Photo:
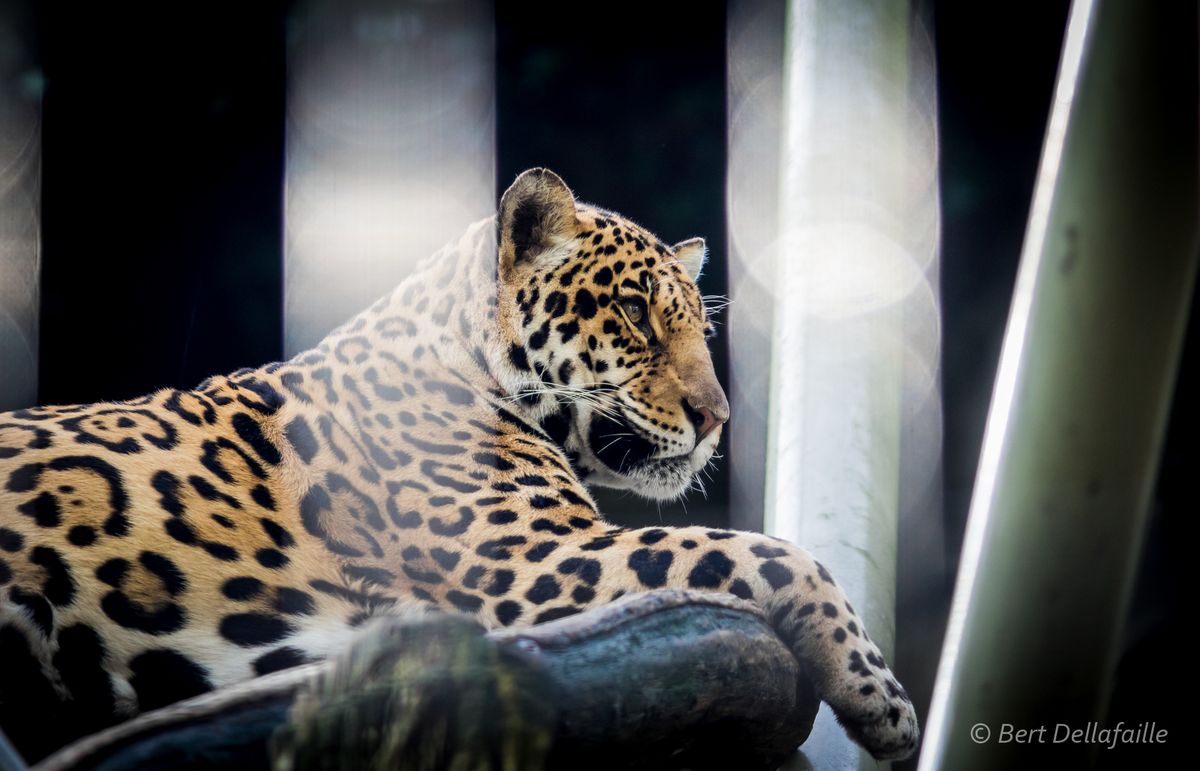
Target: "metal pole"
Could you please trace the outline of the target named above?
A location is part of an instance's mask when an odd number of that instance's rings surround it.
[[[893,655],[898,535],[902,504],[901,441],[938,432],[910,433],[909,415],[930,416],[919,408],[937,400],[936,376],[938,359],[936,138],[930,101],[913,99],[931,80],[931,60],[914,55],[912,10],[908,0],[793,0],[788,6],[784,47],[777,241],[773,248],[774,272],[767,283],[774,295],[765,495],[765,531],[809,548],[837,576],[887,657]],[[817,769],[879,768],[879,764],[850,742],[828,709],[823,709],[803,752]],[[910,442],[904,469],[928,483],[939,463],[938,442]]]
[[[37,399],[38,333],[40,269],[41,106],[43,75],[33,61],[27,44],[33,39],[31,9],[27,2],[0,4],[0,177],[0,412],[32,405]]]
[[[775,250],[778,246],[781,151],[781,122],[786,4],[765,0],[735,0],[729,4],[727,50],[727,121],[728,143],[726,207],[729,239],[729,306],[726,312],[729,344],[729,392],[733,418],[726,428],[729,446],[730,490],[730,527],[762,532],[766,485],[769,385],[773,342]]]
[[[1197,21],[1195,4],[1104,0],[1077,0],[1071,11],[1052,110],[982,450],[957,584],[919,769],[1085,768],[1099,750],[1095,742],[1054,741],[1058,725],[1087,730],[1089,722],[1103,721],[1154,478],[1197,264]],[[1002,742],[1004,730],[1043,728],[1042,738]]]
[[[26,771],[27,767],[21,758],[2,731],[0,731],[0,771]]]
[[[289,16],[285,229],[285,352],[289,357],[317,343],[322,337],[399,283],[420,261],[495,209],[494,12],[488,0],[452,0],[440,3],[375,0],[305,0],[294,5]]]

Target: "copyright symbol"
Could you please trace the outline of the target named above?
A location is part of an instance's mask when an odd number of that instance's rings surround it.
[[[977,723],[971,728],[970,733],[971,739],[978,744],[985,744],[990,738],[990,730],[988,726],[982,723]]]

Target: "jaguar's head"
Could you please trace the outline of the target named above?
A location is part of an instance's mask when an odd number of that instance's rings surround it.
[[[707,256],[704,241],[696,237],[669,247],[636,224],[620,216],[576,201],[563,180],[546,169],[532,169],[521,174],[502,197],[498,217],[499,300],[505,386],[564,448],[589,484],[632,490],[652,499],[671,499],[682,495],[711,458],[730,408],[717,378],[705,340],[713,330],[696,282]]]

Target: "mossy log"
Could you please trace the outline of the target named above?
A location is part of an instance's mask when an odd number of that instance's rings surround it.
[[[529,628],[488,633],[466,617],[440,613],[386,618],[375,623],[346,654],[333,661],[296,668],[166,707],[82,740],[49,757],[36,768],[45,771],[92,769],[273,769],[281,771],[320,769],[430,769],[522,771],[529,769],[774,768],[807,737],[819,704],[799,664],[754,606],[726,595],[663,590],[627,597],[589,612]]]

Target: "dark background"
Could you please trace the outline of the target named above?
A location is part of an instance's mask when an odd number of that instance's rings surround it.
[[[110,4],[36,5],[28,27],[38,64],[45,73],[42,202],[43,231],[40,402],[63,403],[128,398],[163,386],[190,387],[209,375],[279,359],[282,353],[282,199],[287,2],[218,2],[129,10]],[[567,17],[553,6],[504,3],[497,13],[497,180],[501,188],[526,166],[545,165],[558,171],[583,199],[629,214],[669,241],[703,234],[712,252],[704,293],[724,293],[725,10],[721,3],[690,4],[685,13],[657,11],[655,4],[611,0]],[[943,209],[942,274],[945,520],[948,573],[941,593],[899,610],[897,670],[924,710],[959,547],[1062,39],[1066,1],[1009,4],[934,3],[923,8],[936,42]],[[1189,476],[1196,468],[1197,324],[1193,317],[1113,710],[1113,719],[1155,720],[1179,736],[1186,675],[1161,671],[1189,665],[1181,627],[1187,516],[1194,511]],[[719,522],[726,478],[720,474],[710,489],[710,505],[694,504],[692,513]],[[683,522],[683,509],[664,507],[644,514],[652,521]],[[724,347],[737,342],[719,338],[718,364],[725,367]]]

